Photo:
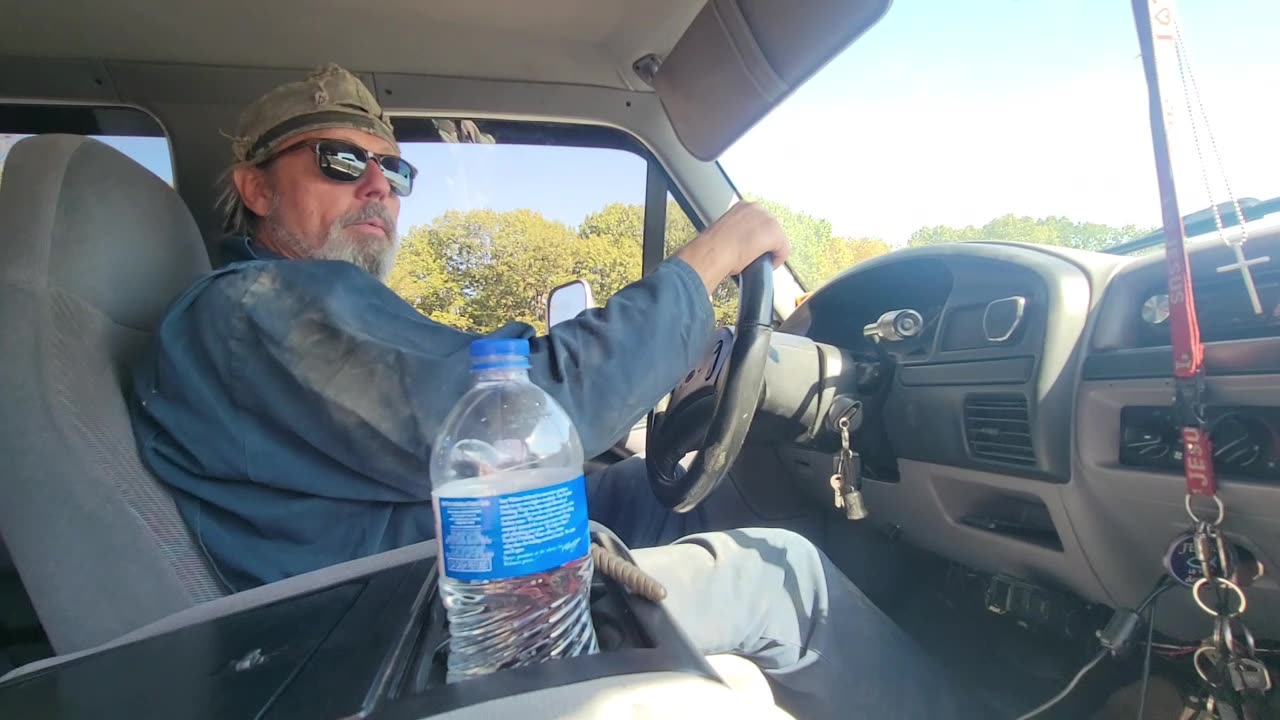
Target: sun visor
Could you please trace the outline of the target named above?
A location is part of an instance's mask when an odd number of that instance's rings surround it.
[[[713,160],[803,82],[878,21],[888,9],[891,0],[807,0],[800,2],[776,0],[709,0],[658,69],[652,82],[681,142],[697,159]]]

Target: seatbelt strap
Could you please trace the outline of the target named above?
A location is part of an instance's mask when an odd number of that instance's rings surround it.
[[[1216,495],[1216,482],[1212,461],[1212,449],[1205,417],[1204,350],[1200,337],[1194,300],[1194,291],[1186,247],[1185,233],[1178,204],[1165,119],[1176,117],[1174,110],[1161,94],[1160,69],[1177,67],[1173,0],[1132,0],[1147,83],[1154,153],[1161,207],[1167,272],[1171,339],[1174,364],[1175,404],[1183,446],[1184,473],[1188,495],[1211,496]]]

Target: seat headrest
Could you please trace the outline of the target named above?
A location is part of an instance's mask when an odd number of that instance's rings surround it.
[[[0,271],[7,282],[37,283],[69,292],[105,314],[118,324],[145,331],[153,329],[172,300],[195,279],[209,270],[208,255],[193,217],[176,191],[148,170],[115,149],[93,139],[69,135],[41,135],[19,141],[8,154],[0,187]]]

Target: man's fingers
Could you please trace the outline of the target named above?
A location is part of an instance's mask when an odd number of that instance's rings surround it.
[[[790,245],[780,224],[765,208],[756,203],[743,201],[735,204],[720,218],[678,253],[697,270],[711,288],[728,275],[740,275],[745,268],[765,253],[771,253],[774,270],[782,265],[790,255]]]

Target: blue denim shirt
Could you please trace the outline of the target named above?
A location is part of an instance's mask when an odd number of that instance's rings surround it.
[[[223,248],[231,263],[202,278],[178,298],[158,327],[153,344],[135,369],[131,407],[135,431],[146,466],[173,491],[180,513],[228,586],[236,591],[433,537],[428,469],[433,440],[448,412],[470,385],[468,346],[477,336],[426,319],[367,272],[343,261],[285,260],[239,237]],[[647,277],[619,291],[604,306],[557,325],[548,336],[539,337],[523,322],[504,325],[488,337],[531,337],[531,378],[560,402],[576,423],[588,458],[606,450],[686,374],[706,348],[714,323],[706,288],[690,266],[673,257]]]

